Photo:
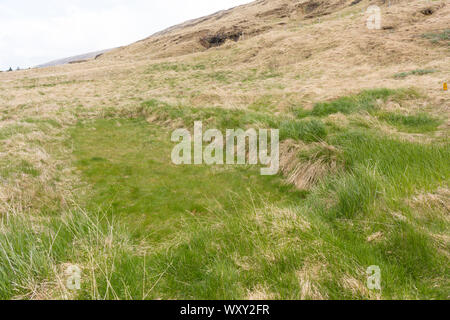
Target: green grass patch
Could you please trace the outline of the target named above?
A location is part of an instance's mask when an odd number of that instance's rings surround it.
[[[10,160],[2,161],[0,164],[0,177],[4,178],[8,178],[15,174],[22,174],[29,175],[33,177],[38,177],[41,171],[36,168],[28,161],[22,159],[22,160],[15,159],[14,161]]]
[[[378,116],[378,118],[398,128],[403,131],[414,133],[431,132],[437,130],[438,126],[443,122],[438,119],[433,117],[426,113],[421,113],[410,115],[405,115],[397,113],[390,113],[386,112]]]
[[[146,74],[150,74],[156,72],[165,72],[169,71],[178,72],[185,72],[195,70],[193,71],[205,70],[207,69],[206,65],[202,63],[195,64],[173,63],[166,62],[162,63],[154,64],[148,67],[145,71]]]
[[[261,97],[251,104],[248,108],[249,109],[258,112],[273,112],[276,108],[273,101],[272,96],[268,95],[266,95]]]
[[[302,107],[292,107],[290,111],[296,118],[301,119],[305,118],[311,115],[311,111],[310,110],[306,110]]]
[[[181,120],[187,126],[192,126],[195,121],[203,121],[206,126],[224,129],[232,129],[245,128],[251,125],[272,128],[278,128],[280,120],[277,118],[267,113],[237,109],[224,109],[219,107],[197,108],[178,105],[174,106],[157,100],[150,100],[143,103],[139,112],[145,115],[151,115],[156,116],[158,120],[166,121],[167,120]]]
[[[31,84],[24,85],[23,88],[27,89],[42,88],[51,88],[62,85],[72,85],[70,84],[80,83],[93,82],[93,80],[69,80],[51,83],[42,83],[37,79],[32,79]],[[57,81],[59,79],[53,79]],[[18,87],[16,88],[20,88],[22,87]]]
[[[428,69],[417,69],[411,71],[398,73],[394,75],[394,78],[405,78],[409,76],[410,75],[420,75],[418,76],[434,73],[436,72],[436,70]]]
[[[214,80],[214,81],[223,83],[227,84],[232,83],[232,77],[231,79],[232,73],[233,72],[227,71],[216,71],[214,72],[213,72],[205,74],[206,78],[209,80]]]
[[[448,254],[434,235],[448,233],[446,214],[441,204],[434,206],[429,201],[418,209],[411,204],[417,193],[429,194],[449,184],[450,144],[421,144],[397,140],[374,130],[348,128],[341,131],[332,132],[317,118],[297,120],[272,114],[264,108],[253,110],[231,110],[174,106],[152,99],[130,110],[105,110],[103,119],[81,121],[69,131],[67,146],[73,150],[73,162],[90,191],[80,196],[80,209],[71,212],[43,213],[31,219],[22,215],[0,215],[0,299],[28,297],[42,288],[51,295],[60,296],[56,280],[62,277],[64,264],[72,263],[83,267],[82,290],[70,293],[77,299],[247,299],[256,293],[270,299],[328,298],[333,299],[448,299]],[[218,129],[256,127],[280,128],[282,137],[311,142],[323,140],[337,149],[332,150],[317,144],[298,156],[301,160],[308,161],[315,157],[331,162],[339,161],[338,168],[309,190],[300,192],[285,184],[280,176],[270,177],[259,176],[259,168],[252,166],[176,166],[171,163],[170,156],[173,146],[166,120],[181,122],[190,129],[196,119]],[[410,91],[374,90],[350,97],[348,112],[375,109],[377,99],[402,99],[415,94]],[[423,115],[407,118],[374,113],[395,125],[423,129],[434,124]],[[365,270],[372,265],[380,266],[382,274],[382,292],[370,291],[366,288],[367,277]],[[23,162],[20,171],[33,175],[33,167]],[[322,110],[325,115],[336,106],[328,106]],[[381,234],[376,240],[367,240],[374,234]],[[155,118],[150,124],[143,118]],[[305,279],[311,289],[305,291]]]
[[[24,122],[32,124],[36,124],[42,128],[44,128],[48,126],[50,127],[57,128],[62,128],[62,125],[57,120],[48,118],[28,118],[24,119]]]
[[[157,237],[158,233],[162,238],[162,231],[155,232],[166,227],[174,232],[179,224],[175,220],[190,213],[206,214],[215,208],[231,210],[237,203],[228,197],[230,193],[243,194],[247,192],[246,187],[250,181],[260,180],[259,187],[251,192],[270,195],[269,190],[275,187],[273,179],[260,179],[256,174],[257,168],[252,169],[237,167],[233,169],[225,167],[221,169],[207,166],[179,166],[172,165],[170,157],[173,145],[170,140],[170,135],[160,126],[150,126],[143,120],[102,120],[92,124],[80,125],[73,132],[74,143],[80,148],[76,153],[79,167],[96,187],[99,192],[93,202],[97,205],[102,205],[127,219],[141,229],[145,226],[156,230],[150,233]],[[115,141],[115,151],[111,153],[111,147],[107,141]],[[89,130],[95,127],[95,131]],[[229,193],[223,191],[229,189]],[[103,144],[104,148],[98,147]]]
[[[430,41],[434,43],[438,43],[442,41],[446,41],[450,43],[450,29],[446,29],[441,32],[433,32],[424,34],[423,37],[430,40]]]
[[[163,122],[167,120],[182,120],[185,125],[192,128],[194,121],[203,121],[205,126],[214,128],[227,129],[235,129],[253,127],[260,127],[280,130],[280,139],[284,140],[289,138],[297,140],[302,140],[306,142],[319,141],[326,137],[327,133],[326,127],[321,120],[297,120],[286,117],[272,115],[268,112],[261,112],[268,109],[269,98],[266,97],[261,100],[258,100],[259,104],[253,104],[251,108],[259,111],[247,110],[234,110],[210,107],[211,108],[196,108],[180,106],[174,106],[155,100],[151,100],[143,103],[141,112],[144,114],[150,114],[157,117],[157,119]]]
[[[280,127],[280,139],[283,140],[287,139],[302,140],[306,142],[311,142],[323,140],[327,135],[327,131],[325,125],[319,120],[301,120],[299,121],[285,121],[281,122]]]
[[[345,157],[345,163],[350,167],[359,165],[370,166],[376,166],[376,169],[392,183],[391,187],[411,192],[416,189],[425,189],[431,186],[433,181],[440,181],[449,174],[448,165],[446,160],[450,155],[450,150],[449,145],[441,146],[415,144],[417,143],[398,141],[394,139],[373,133],[363,133],[360,131],[352,131],[332,138],[333,145],[336,145],[343,149]]]
[[[191,70],[191,67],[185,64],[171,63],[161,63],[157,64],[154,64],[147,68],[146,73],[159,72],[169,71],[180,72],[185,72]]]
[[[316,104],[310,114],[314,116],[323,117],[332,114],[339,113],[348,114],[360,111],[372,111],[376,109],[376,102],[379,100],[386,102],[388,98],[395,100],[400,100],[413,97],[417,97],[418,95],[414,90],[401,90],[379,89],[374,89],[372,90],[365,90],[356,95],[342,97],[330,102],[321,102]],[[304,115],[305,113],[300,114]]]
[[[345,169],[337,175],[331,177],[320,187],[316,190],[319,200],[314,205],[320,213],[334,218],[339,217],[353,218],[358,214],[367,214],[371,212],[374,204],[382,202],[386,199],[393,199],[409,196],[420,190],[430,190],[447,180],[450,172],[447,159],[450,155],[450,145],[422,145],[410,142],[399,141],[368,131],[353,130],[327,138],[327,142],[341,149],[341,162],[345,164]]]
[[[262,280],[275,281],[283,263],[286,272],[295,274],[295,269],[302,261],[281,263],[272,271],[262,255],[258,257],[265,269],[263,276],[253,272],[243,272],[235,260],[254,255],[259,250],[266,250],[276,242],[262,236],[263,229],[254,221],[253,211],[267,204],[292,205],[301,198],[301,194],[282,184],[279,177],[261,177],[256,168],[242,167],[174,166],[170,160],[171,144],[169,133],[161,127],[149,124],[143,120],[106,119],[80,124],[72,132],[77,164],[86,180],[95,188],[88,200],[88,209],[104,211],[130,228],[133,240],[144,241],[151,249],[145,266],[143,257],[118,256],[114,264],[115,272],[109,280],[110,284],[122,298],[126,298],[125,293],[116,289],[124,286],[124,280],[131,288],[139,288],[143,281],[143,275],[147,272],[148,287],[155,286],[148,298],[244,298],[247,293],[245,287],[251,287]],[[100,278],[100,292],[108,292],[108,284]],[[133,296],[142,296],[142,291],[136,290]],[[298,284],[288,284],[299,292]],[[257,238],[248,237],[248,232],[253,232]],[[163,275],[160,281],[155,284],[159,276]],[[281,286],[289,283],[287,278]],[[85,292],[87,298],[90,292]]]
[[[0,224],[3,231],[0,235],[0,299],[44,299],[56,299],[61,298],[61,290],[65,290],[65,294],[75,299],[88,296],[92,299],[118,298],[117,294],[110,292],[111,287],[102,285],[113,275],[113,270],[109,269],[116,259],[132,258],[135,254],[134,249],[129,244],[129,237],[122,227],[108,219],[103,213],[89,213],[79,210],[65,213],[63,219],[59,214],[51,217],[46,214],[34,215],[31,219],[30,215],[18,215],[12,214],[7,218],[0,216]],[[82,291],[75,292],[59,287],[53,281],[64,276],[68,264],[75,264],[81,267]],[[121,288],[126,291],[142,289],[142,284],[133,283],[133,288],[127,288],[126,284],[122,284]],[[98,279],[101,284],[93,286],[87,279]],[[95,259],[95,265],[89,266],[90,257]],[[124,298],[129,297],[123,292],[119,291],[119,295]],[[39,286],[44,283],[46,284],[45,289]],[[96,289],[100,287],[101,293]]]
[[[352,255],[363,265],[371,264],[381,266],[383,280],[383,296],[394,298],[405,297],[414,298],[433,297],[439,299],[445,298],[445,284],[439,285],[432,289],[435,279],[448,272],[448,258],[437,249],[438,245],[430,235],[430,230],[448,230],[443,224],[435,219],[420,222],[416,221],[409,206],[404,204],[404,199],[408,199],[418,192],[431,192],[441,185],[449,182],[450,167],[447,160],[450,155],[450,145],[424,145],[400,141],[371,132],[356,130],[330,137],[328,142],[338,147],[342,152],[342,160],[345,164],[345,169],[336,175],[328,178],[320,185],[315,188],[306,199],[307,205],[313,216],[322,217],[328,231],[323,233],[328,242],[335,247],[336,254]],[[339,273],[341,268],[347,264],[343,259],[339,263],[330,265],[329,272]],[[342,296],[342,292],[336,291],[335,284],[324,283],[331,295]],[[381,240],[369,242],[368,237],[376,233],[381,234]],[[400,213],[405,216],[404,220],[396,219],[391,213]],[[423,208],[417,215],[428,215],[429,209]],[[440,227],[435,226],[440,223]]]
[[[15,135],[18,134],[25,134],[33,131],[33,128],[19,124],[14,124],[12,125],[7,125],[1,128],[0,129],[0,140],[4,140],[10,138]]]
[[[333,299],[371,298],[373,293],[349,288],[343,279],[350,277],[364,288],[366,280],[365,269],[371,265],[379,265],[382,271],[382,298],[446,298],[447,292],[442,285],[436,285],[435,278],[448,271],[446,256],[438,252],[429,234],[404,222],[395,220],[389,213],[394,210],[408,214],[400,200],[420,190],[431,191],[448,179],[449,169],[447,161],[450,151],[448,146],[430,146],[398,141],[365,131],[351,131],[323,138],[339,148],[344,168],[307,193],[295,192],[277,177],[261,177],[256,168],[245,166],[230,167],[212,166],[175,166],[170,163],[170,133],[161,126],[148,123],[142,119],[108,119],[81,122],[70,131],[74,162],[92,189],[84,198],[86,210],[42,220],[37,242],[29,240],[36,235],[29,220],[7,219],[7,233],[0,233],[0,261],[3,266],[0,273],[0,294],[3,299],[29,293],[29,279],[39,282],[49,282],[56,277],[54,266],[71,263],[83,266],[82,289],[74,297],[84,299],[246,299],[255,291],[265,290],[268,298],[290,299],[326,297]],[[299,277],[304,273],[311,274],[316,296],[305,296]],[[366,237],[380,231],[384,237],[380,241],[368,242]],[[293,136],[307,128],[317,126],[305,120]],[[192,110],[166,109],[183,117]],[[426,221],[420,224],[425,229],[436,222]]]
[[[277,78],[282,76],[282,74],[272,69],[261,71],[257,69],[250,69],[249,71],[242,80],[243,83],[251,83],[257,81],[263,81],[268,79]]]

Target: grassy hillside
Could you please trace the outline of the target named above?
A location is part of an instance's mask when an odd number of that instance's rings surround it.
[[[388,29],[368,31],[362,11],[370,4],[367,0],[351,6],[351,1],[260,1],[180,26],[82,64],[0,74],[0,299],[437,299],[449,299],[450,193],[449,95],[442,88],[450,69],[446,23],[450,8],[444,1],[393,1],[390,7],[379,1]],[[169,158],[174,145],[169,138],[175,128],[190,128],[200,119],[206,128],[279,128],[281,143],[280,175],[260,176],[258,166],[175,166]],[[217,47],[203,48],[201,38],[235,24],[243,34],[237,42],[229,40]],[[366,269],[374,264],[381,268],[382,290],[368,289]],[[81,290],[70,290],[66,285],[69,265],[77,265],[82,270]]]

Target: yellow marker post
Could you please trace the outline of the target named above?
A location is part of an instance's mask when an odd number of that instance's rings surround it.
[[[447,82],[444,82],[443,87],[444,91],[447,91],[448,89],[448,87]]]

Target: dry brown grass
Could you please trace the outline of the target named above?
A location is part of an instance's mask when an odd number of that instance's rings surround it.
[[[318,284],[319,280],[321,280],[323,276],[323,269],[326,269],[324,265],[320,264],[316,264],[306,263],[304,267],[296,273],[298,277],[300,288],[300,294],[299,299],[304,300],[323,300],[328,298],[323,295]]]
[[[281,170],[286,177],[287,182],[294,185],[301,190],[308,190],[322,179],[328,175],[336,172],[340,166],[338,158],[339,153],[338,149],[324,142],[307,145],[290,140],[281,143],[280,152],[280,166]],[[307,153],[307,157],[302,157],[299,155]]]
[[[438,188],[434,193],[417,194],[412,200],[413,205],[419,205],[426,206],[431,209],[434,207],[440,208],[450,216],[450,190],[445,187]]]
[[[178,28],[106,54],[99,59],[81,64],[0,74],[6,94],[1,94],[1,100],[11,106],[23,104],[43,105],[42,112],[54,110],[61,104],[71,108],[80,105],[88,107],[118,106],[155,97],[171,103],[177,102],[199,106],[246,107],[249,101],[262,94],[291,94],[307,104],[319,100],[332,98],[373,87],[421,87],[440,111],[448,112],[449,97],[442,90],[442,82],[447,80],[450,61],[447,47],[433,44],[420,36],[424,33],[446,28],[445,21],[449,14],[450,6],[443,6],[431,16],[415,15],[425,6],[422,1],[401,1],[389,7],[381,6],[386,23],[391,19],[396,21],[396,29],[368,31],[365,27],[365,17],[361,11],[369,4],[366,0],[356,6],[346,7],[350,1],[343,1],[334,9],[343,9],[322,17],[320,23],[315,19],[306,19],[301,11],[294,8],[296,4],[304,1],[277,1],[263,2],[259,1],[231,11],[219,19],[212,17],[186,27]],[[149,65],[163,62],[192,64],[205,64],[208,71],[227,70],[239,75],[252,68],[260,70],[273,68],[282,76],[246,85],[236,82],[228,84],[206,79],[201,81],[193,76],[200,72],[193,70],[182,72],[163,71],[152,76],[145,72]],[[241,25],[249,30],[243,40],[207,50],[198,43],[202,30],[218,30],[224,26]],[[418,68],[431,68],[439,71],[422,77],[409,77],[399,80],[393,79],[393,74]],[[24,78],[37,79],[39,83],[65,83],[52,87],[22,88],[28,83]],[[270,12],[287,4],[292,9],[286,17],[275,10],[273,15],[261,15],[261,12]],[[257,33],[252,31],[267,25],[271,28]],[[171,77],[176,80],[175,86],[169,85],[166,80]],[[192,97],[188,94],[193,90],[198,90],[200,94]],[[267,90],[271,85],[282,85],[283,89],[274,88]]]
[[[351,292],[354,297],[364,297],[371,300],[379,300],[381,299],[381,295],[380,293],[368,290],[366,284],[359,280],[349,275],[346,275],[341,278],[341,283],[344,289]]]
[[[271,300],[275,299],[275,295],[268,290],[268,288],[262,285],[258,285],[248,292],[247,300]]]

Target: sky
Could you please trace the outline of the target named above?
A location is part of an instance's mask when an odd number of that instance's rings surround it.
[[[251,2],[251,0],[69,0],[0,0],[0,70],[32,67],[53,60],[105,49],[126,45],[145,38],[158,31],[187,20],[204,16],[220,10]]]

